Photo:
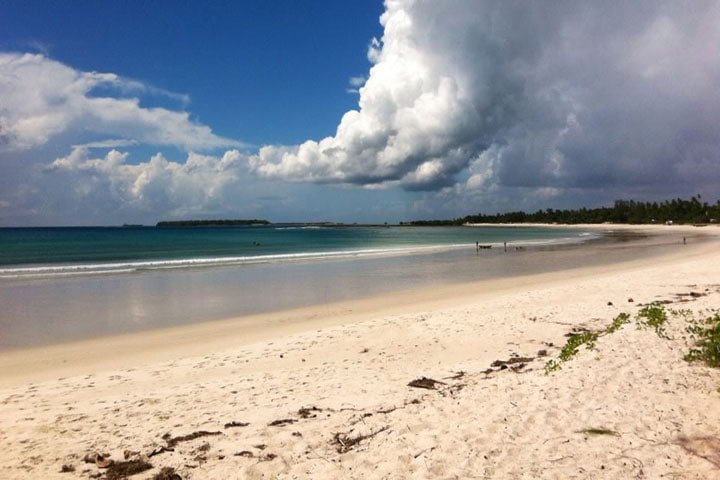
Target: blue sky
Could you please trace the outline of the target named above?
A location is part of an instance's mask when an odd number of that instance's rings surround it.
[[[156,222],[161,219],[233,217],[267,218],[276,221],[324,220],[374,222],[458,216],[507,210],[594,206],[620,199],[655,200],[698,193],[713,202],[720,190],[720,51],[720,6],[712,0],[697,0],[690,9],[672,0],[653,0],[532,4],[519,0],[351,0],[195,2],[165,1],[66,1],[6,0],[0,4],[0,225],[85,225]]]
[[[371,38],[381,36],[382,29],[378,19],[383,10],[381,0],[307,1],[221,1],[203,2],[181,1],[82,1],[60,2],[9,0],[0,5],[0,51],[40,51],[54,59],[84,71],[114,72],[171,91],[190,95],[192,101],[187,107],[196,119],[211,126],[217,134],[259,145],[272,143],[291,144],[332,133],[342,113],[357,105],[358,95],[346,93],[349,77],[366,75],[370,65],[366,53]],[[145,99],[148,106],[157,103],[156,99]]]

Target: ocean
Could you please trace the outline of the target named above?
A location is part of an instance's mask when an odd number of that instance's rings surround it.
[[[570,268],[610,260],[581,247],[598,235],[576,229],[564,228],[458,227],[313,227],[272,225],[254,227],[0,228],[0,350],[74,341],[85,338],[147,330],[390,293],[402,290]],[[476,252],[475,242],[494,247]],[[503,250],[503,243],[508,242],[508,253]]]
[[[364,227],[290,226],[274,225],[270,226],[205,227],[67,227],[45,228],[0,228],[0,278],[47,277],[85,274],[128,273],[147,270],[236,265],[263,262],[281,262],[301,260],[320,260],[332,257],[362,256],[404,253],[412,254],[435,249],[466,248],[476,243],[500,245],[504,242],[535,243],[577,240],[582,233],[571,229],[491,227]]]

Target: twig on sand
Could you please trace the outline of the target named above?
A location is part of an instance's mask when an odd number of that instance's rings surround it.
[[[620,436],[620,434],[616,431],[604,428],[587,428],[576,431],[576,433],[581,433],[591,435],[599,435]]]
[[[417,458],[424,453],[430,451],[434,450],[437,447],[430,447],[432,448],[425,449],[421,451],[414,455],[414,458]]]
[[[334,435],[333,440],[336,445],[337,453],[346,453],[352,449],[362,441],[373,437],[391,428],[387,425],[375,431],[365,435],[360,435],[356,437],[351,437],[347,435],[339,432]]]

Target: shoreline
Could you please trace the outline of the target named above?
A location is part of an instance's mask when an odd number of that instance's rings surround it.
[[[664,253],[638,259],[600,265],[584,266],[546,272],[404,289],[384,294],[321,303],[260,313],[196,322],[188,324],[93,337],[45,345],[14,348],[0,351],[0,387],[31,381],[43,381],[58,377],[135,366],[205,353],[322,328],[346,325],[366,321],[376,317],[441,309],[468,302],[475,302],[518,289],[553,285],[650,266],[660,260],[667,264],[701,256],[713,251],[713,246],[704,242],[698,245],[689,245],[680,252]],[[699,233],[689,227],[671,229],[675,233]],[[620,248],[619,245],[608,244],[604,248]],[[110,350],[114,353],[110,358],[104,353]],[[632,228],[621,228],[625,231],[638,231]],[[720,229],[711,233],[720,236]],[[606,225],[597,229],[608,230]],[[653,229],[647,233],[658,233]]]
[[[524,239],[512,245],[523,245],[529,251],[505,256],[499,247],[476,258],[475,240],[459,247],[415,248],[411,254],[394,252],[390,254],[324,258],[320,260],[298,260],[278,262],[259,262],[237,266],[144,270],[127,274],[75,275],[67,277],[0,280],[0,301],[5,307],[0,317],[0,351],[74,341],[79,339],[119,334],[280,311],[312,305],[376,296],[409,289],[537,272],[584,262],[578,252],[559,257],[556,253],[537,253],[543,251],[577,248],[584,243],[596,244],[598,235],[567,237],[564,230],[557,241],[528,239],[543,236],[507,233],[508,238]],[[463,229],[465,238],[477,238],[473,230]],[[545,259],[559,259],[560,265]]]

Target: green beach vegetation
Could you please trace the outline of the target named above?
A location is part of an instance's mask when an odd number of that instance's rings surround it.
[[[558,358],[549,360],[544,367],[547,374],[562,369],[561,364],[570,360],[579,353],[579,348],[584,345],[589,350],[594,348],[598,339],[602,336],[615,332],[630,321],[630,315],[624,312],[619,314],[612,321],[605,329],[598,331],[594,331],[586,330],[570,334],[566,343],[561,349]]]
[[[689,362],[701,362],[710,367],[720,368],[720,311],[712,310],[710,316],[702,315],[698,319],[691,310],[672,310],[668,311],[659,303],[651,303],[640,309],[634,318],[638,327],[654,329],[658,336],[669,341],[665,328],[671,316],[682,319],[688,323],[686,330],[690,335],[691,347],[687,354],[682,358]],[[626,313],[619,313],[605,329],[593,331],[582,329],[568,335],[567,343],[561,348],[557,358],[549,360],[544,367],[546,374],[560,370],[563,364],[576,356],[583,345],[589,350],[594,349],[599,338],[615,332],[630,322],[630,315]]]
[[[681,224],[697,224],[714,223],[720,221],[720,199],[714,204],[703,202],[700,195],[695,195],[688,200],[679,198],[661,202],[642,202],[630,200],[617,200],[612,207],[569,209],[547,209],[529,213],[522,211],[515,211],[503,213],[470,215],[460,218],[441,220],[418,220],[405,223],[416,226],[435,226],[462,225],[468,223],[533,223],[590,224],[609,223],[632,224],[647,224],[671,222]]]
[[[720,313],[716,312],[712,315],[699,320],[691,319],[687,330],[691,335],[694,342],[694,346],[684,358],[688,361],[701,361],[712,367],[720,367]]]

